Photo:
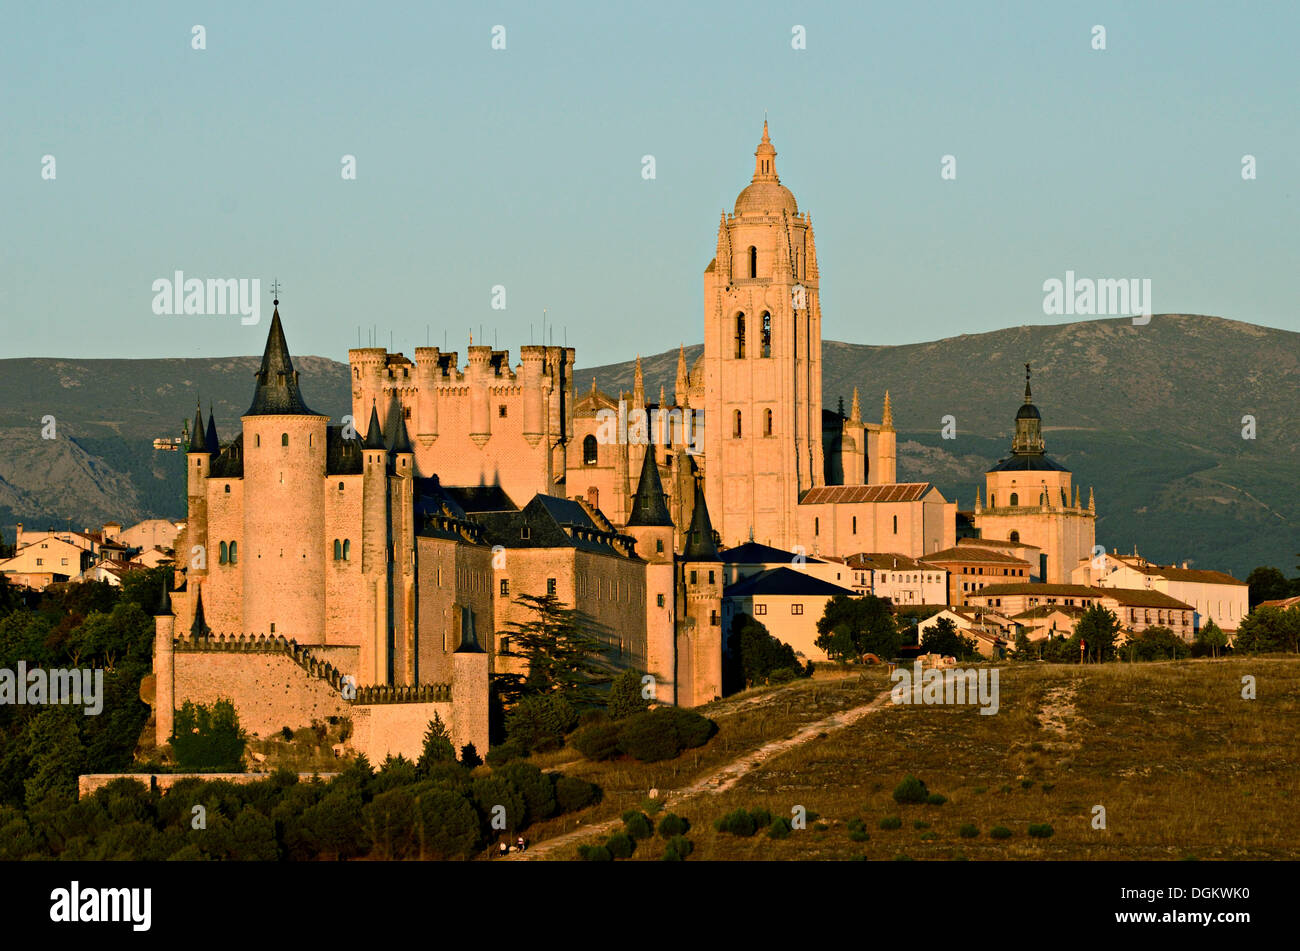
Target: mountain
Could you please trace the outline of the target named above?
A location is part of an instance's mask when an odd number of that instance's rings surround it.
[[[1078,484],[1096,489],[1099,542],[1124,552],[1136,548],[1153,560],[1229,570],[1241,578],[1258,564],[1273,564],[1292,574],[1300,547],[1300,410],[1300,334],[1205,315],[1155,315],[1147,325],[1135,326],[1126,318],[1015,328],[896,347],[823,342],[824,405],[832,409],[858,386],[865,418],[878,420],[884,392],[890,389],[899,437],[899,479],[931,481],[968,509],[986,468],[1008,453],[1015,412],[1023,400],[1024,362],[1032,362],[1034,399],[1043,414],[1048,453],[1072,470]],[[201,395],[206,416],[211,399],[223,440],[232,436],[250,400],[257,356],[213,359],[119,360],[0,359],[0,530],[12,541],[12,524],[96,526],[111,518],[127,524],[148,516],[184,517],[184,461],[181,454],[153,450],[154,437],[177,436]],[[294,357],[308,404],[339,419],[350,407],[348,367],[329,358]],[[576,370],[575,386],[583,392],[594,379],[608,393],[632,389],[633,363]],[[673,390],[678,352],[674,349],[642,360],[648,396]],[[943,417],[956,420],[956,439],[940,438]],[[1256,420],[1256,439],[1242,439],[1244,415]],[[41,438],[45,416],[54,416],[55,439]],[[692,365],[703,347],[686,348]]]

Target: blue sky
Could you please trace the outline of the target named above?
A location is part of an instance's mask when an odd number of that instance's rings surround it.
[[[1294,4],[845,3],[465,4],[221,3],[7,4],[0,13],[1,356],[137,357],[259,354],[266,332],[231,317],[156,317],[151,282],[181,269],[190,277],[278,278],[290,348],[344,359],[363,325],[407,352],[427,339],[463,350],[469,330],[513,351],[539,336],[543,308],[586,367],[702,340],[702,272],[713,253],[719,213],[748,181],[766,109],[781,175],[816,228],[826,338],[889,345],[1075,318],[1044,316],[1042,282],[1072,269],[1081,276],[1151,278],[1156,312],[1206,313],[1300,331],[1291,283],[1295,271],[1300,67],[1293,48],[1300,17]],[[940,180],[942,155],[957,156],[957,181]],[[1256,155],[1258,180],[1241,180],[1242,155]],[[356,155],[357,180],[341,179],[342,155]],[[1091,49],[1092,25],[1106,26],[1107,50]],[[506,26],[506,50],[489,48],[494,24]],[[191,50],[192,25],[206,27],[206,50]],[[807,50],[791,49],[793,25],[807,28]],[[507,309],[491,309],[491,287],[505,285]],[[644,154],[656,156],[656,180],[641,179]],[[56,180],[41,179],[43,155],[56,157]]]

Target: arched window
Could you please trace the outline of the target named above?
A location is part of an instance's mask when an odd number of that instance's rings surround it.
[[[345,483],[341,481],[338,484],[338,489],[339,491],[343,491],[345,487]]]
[[[773,414],[771,409],[766,409],[764,412],[764,432],[765,436],[773,436]]]
[[[597,462],[597,441],[595,436],[588,434],[583,441],[583,461],[584,465],[595,465]]]
[[[229,564],[237,564],[238,558],[238,553],[237,542],[231,541],[229,547]]]
[[[761,348],[760,353],[762,358],[770,358],[771,354],[771,317],[770,313],[764,312],[761,317]]]
[[[593,486],[588,488],[588,500],[593,508],[599,508],[599,492],[598,488]]]
[[[282,433],[282,438],[281,445],[285,447],[289,446],[289,438],[287,433]]]
[[[740,410],[734,410],[734,421],[733,434],[734,438],[741,438],[742,434],[742,415]]]
[[[1010,506],[1014,507],[1018,506],[1018,493],[1013,492],[1010,496]]]
[[[219,544],[219,564],[227,564],[228,560],[228,550],[227,545],[224,541]]]
[[[745,356],[745,315],[743,313],[736,315],[735,344],[735,357],[742,360]]]
[[[755,246],[751,246],[748,250],[749,266],[749,278],[757,278],[757,252]]]
[[[339,539],[335,539],[333,543],[333,559],[336,561],[341,560],[342,554],[341,542]]]
[[[1009,534],[1009,540],[1012,542],[1020,542],[1020,536],[1018,531],[1013,530]]]
[[[343,561],[350,561],[350,539],[345,539],[343,542],[342,551]]]
[[[224,487],[224,492],[227,494],[231,493],[230,492],[230,484],[226,483]]]

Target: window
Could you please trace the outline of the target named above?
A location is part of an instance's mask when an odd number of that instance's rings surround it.
[[[1010,496],[1010,506],[1014,507],[1018,506],[1018,493],[1013,492]]]
[[[509,597],[509,580],[504,578],[500,580],[500,597]]]
[[[765,616],[767,613],[767,605],[763,604],[756,604],[754,607],[754,612],[755,616]]]
[[[333,560],[338,561],[342,559],[342,551],[341,542],[338,538],[333,541]]]
[[[229,494],[231,490],[230,488],[230,484],[225,484],[224,489],[225,494]]]
[[[507,418],[507,406],[504,404],[500,404],[498,407],[498,414],[499,418]]]
[[[665,607],[665,596],[662,594],[657,594],[657,606],[661,608]]]
[[[790,604],[790,613],[793,615],[803,615],[803,604]]]
[[[408,406],[404,406],[402,410],[402,418],[405,420],[411,420],[411,408]],[[404,377],[406,374],[405,369],[404,371]]]
[[[656,540],[656,553],[664,553],[664,548],[663,539],[661,538]]]
[[[771,315],[767,312],[763,312],[761,319],[761,339],[760,337],[761,348],[760,352],[762,358],[770,358],[771,354]]]
[[[598,457],[597,441],[595,436],[588,434],[583,441],[583,461],[584,465],[596,465]]]
[[[893,533],[896,534],[898,533],[898,518],[896,514],[893,518]]]
[[[42,566],[43,564],[43,559],[37,557],[36,561],[36,565],[38,566]]]
[[[742,360],[745,356],[745,315],[743,313],[736,315],[735,334],[735,357]]]
[[[61,565],[62,565],[66,566],[68,563],[68,559],[66,558],[61,558]]]
[[[689,583],[694,586],[697,582],[697,570],[691,570],[689,574]]]
[[[554,578],[547,578],[547,594],[553,596],[556,594],[557,586],[557,580]]]
[[[342,551],[343,561],[350,561],[350,539],[345,539],[343,542]]]
[[[852,533],[856,535],[857,533],[857,517],[853,515],[852,520]]]
[[[773,435],[773,414],[771,409],[766,409],[764,412],[764,435],[769,437]]]
[[[715,581],[715,575],[713,570],[708,571],[708,582],[711,586]]]
[[[282,439],[281,443],[282,447],[287,447],[289,444],[289,438],[287,433],[282,433]]]
[[[345,486],[344,482],[340,481],[337,486],[339,491],[344,491]]]
[[[814,522],[814,534],[819,536],[819,517],[815,517]]]
[[[756,247],[750,246],[748,250],[749,268],[749,278],[757,278],[757,254]]]
[[[530,527],[526,524],[521,527],[521,539],[526,540],[530,539]]]
[[[1020,542],[1020,536],[1018,531],[1012,530],[1009,535],[1009,540],[1012,542]]]
[[[738,409],[734,411],[733,420],[733,438],[742,438],[742,412]]]
[[[715,610],[711,611],[710,622],[711,626],[719,626],[719,621],[718,612]]]
[[[238,554],[237,542],[231,541],[229,547],[229,564],[237,564]]]

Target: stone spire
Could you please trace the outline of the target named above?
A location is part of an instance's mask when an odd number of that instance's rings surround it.
[[[715,562],[720,561],[708,512],[702,482],[698,477],[695,482],[693,514],[686,544],[684,557],[686,561],[707,562]]]
[[[174,614],[171,603],[169,588],[171,583],[168,579],[164,579],[162,587],[162,594],[159,609],[155,616],[170,616]]]
[[[1033,404],[1030,385],[1030,364],[1025,363],[1026,375],[1025,402],[1017,413],[1015,434],[1012,447],[1013,453],[1017,455],[1040,455],[1044,453],[1045,446],[1042,434],[1041,414]]]
[[[687,406],[687,394],[689,383],[688,373],[683,343],[679,347],[679,354],[677,364],[674,399],[677,406]]]
[[[209,637],[212,633],[206,622],[203,607],[201,593],[201,585],[196,584],[196,598],[194,619],[190,629],[190,638]]]
[[[882,413],[882,428],[890,430],[894,429],[891,398],[888,390],[886,390]]]
[[[762,138],[755,152],[756,162],[754,175],[752,179],[752,183],[765,182],[772,182],[776,183],[780,181],[775,169],[775,157],[777,153],[770,140],[767,120],[765,117],[763,128]]]
[[[395,419],[393,444],[390,451],[394,453],[413,453],[414,451],[405,422],[404,412],[401,404],[395,397],[393,411]]]
[[[644,407],[645,403],[644,382],[641,358],[638,353],[635,364],[634,375],[633,400],[632,407]]]
[[[209,451],[205,443],[205,427],[203,421],[201,409],[201,404],[196,399],[196,414],[190,437],[189,452],[193,453]]]
[[[210,406],[205,437],[205,443],[208,451],[212,453],[216,453],[220,451],[220,443],[215,423],[215,417],[212,403],[210,401]]]
[[[307,407],[300,392],[298,374],[294,369],[283,331],[277,305],[274,311],[265,349],[260,367],[256,374],[256,386],[253,401],[245,416],[281,415],[319,415]]]
[[[983,508],[979,486],[977,486],[974,508],[975,513],[978,514],[982,513]]]
[[[861,423],[862,421],[858,387],[854,387],[851,404],[849,420],[854,423]]]
[[[661,409],[666,408],[666,388],[661,384],[659,396],[658,404]]]
[[[1096,509],[1094,492],[1091,486],[1089,492],[1088,509],[1090,512],[1095,514]]]
[[[673,526],[657,465],[655,444],[652,442],[647,445],[637,490],[633,498],[631,515],[627,522],[627,526]]]

